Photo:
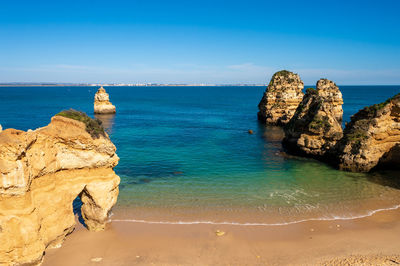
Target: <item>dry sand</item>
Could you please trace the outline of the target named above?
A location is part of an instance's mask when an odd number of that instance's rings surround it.
[[[74,233],[69,236],[60,249],[47,250],[43,265],[47,266],[68,265],[199,265],[396,265],[400,264],[400,216],[400,210],[393,210],[377,213],[370,217],[351,220],[321,221],[312,221],[289,225],[279,226],[244,226],[222,225],[176,225],[123,222],[111,222],[105,232],[89,232],[79,224]],[[226,232],[217,237],[216,230]]]

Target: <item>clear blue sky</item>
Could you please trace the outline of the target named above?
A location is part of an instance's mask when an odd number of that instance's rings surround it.
[[[362,1],[290,1],[217,0],[209,1],[150,1],[71,1],[25,1],[1,0],[0,8],[0,82],[115,82],[218,83],[267,83],[273,73],[281,69],[287,69],[299,73],[306,84],[313,84],[321,77],[329,78],[340,84],[400,84],[400,0]]]

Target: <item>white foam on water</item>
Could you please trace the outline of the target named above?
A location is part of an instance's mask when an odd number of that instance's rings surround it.
[[[201,224],[220,225],[224,225],[247,226],[281,226],[301,223],[311,221],[324,221],[347,220],[359,219],[369,217],[379,212],[394,210],[400,209],[400,205],[396,205],[391,207],[378,209],[370,211],[365,214],[353,216],[338,216],[315,218],[305,219],[287,222],[279,223],[250,223],[228,222],[201,221],[153,221],[130,219],[112,219],[111,222],[127,222],[136,223],[157,224],[182,225],[196,225]]]

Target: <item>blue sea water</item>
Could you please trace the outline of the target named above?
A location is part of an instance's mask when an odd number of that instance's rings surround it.
[[[310,219],[365,216],[379,209],[395,207],[400,204],[400,190],[399,173],[387,171],[368,174],[341,172],[315,160],[289,156],[284,153],[281,146],[282,129],[274,127],[266,127],[257,122],[257,106],[265,87],[170,87],[106,87],[112,102],[117,108],[116,116],[100,116],[117,150],[121,163],[114,169],[121,178],[120,194],[115,211],[117,217],[158,221],[194,221],[203,220],[236,222],[279,223]],[[49,124],[51,116],[62,110],[72,108],[83,111],[93,117],[93,98],[98,87],[0,87],[0,123],[4,128],[33,129]],[[365,106],[384,101],[400,91],[400,86],[340,86],[344,100],[344,121],[348,121],[350,116]],[[254,131],[253,135],[246,133],[250,128]]]

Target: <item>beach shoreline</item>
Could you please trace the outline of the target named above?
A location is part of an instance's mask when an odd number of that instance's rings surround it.
[[[399,257],[394,254],[400,254],[400,241],[398,237],[400,230],[400,209],[378,212],[368,217],[348,220],[309,221],[280,226],[245,226],[221,224],[155,224],[119,221],[111,221],[104,232],[100,233],[89,232],[81,224],[77,223],[75,232],[69,235],[61,248],[47,250],[43,265],[188,265],[327,265],[356,264],[373,265],[379,263],[383,265],[394,265],[400,263]],[[222,236],[217,236],[216,231],[225,232]]]

